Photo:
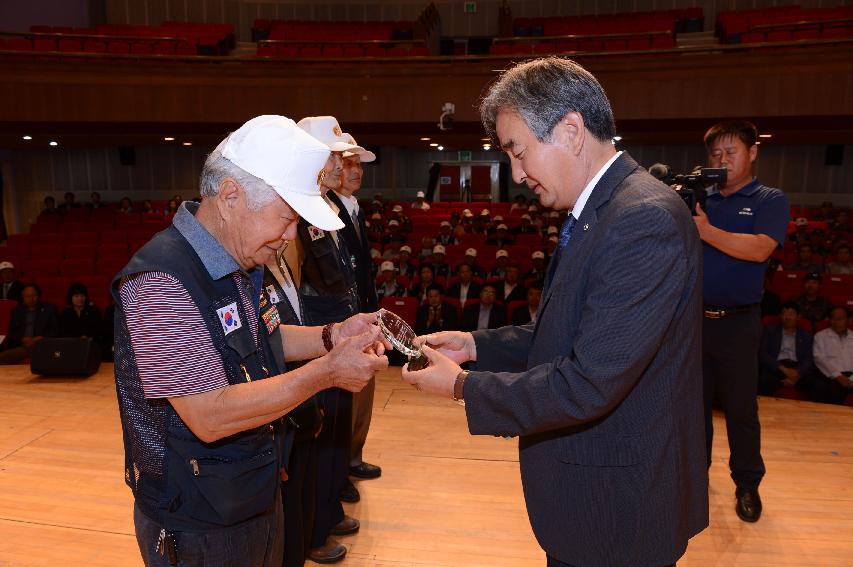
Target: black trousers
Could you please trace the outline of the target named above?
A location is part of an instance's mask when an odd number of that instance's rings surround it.
[[[318,473],[317,453],[315,439],[311,439],[294,441],[286,469],[289,479],[282,483],[282,498],[284,509],[284,522],[286,536],[284,540],[284,567],[302,567],[312,546],[312,528],[315,518],[316,496],[316,484]]]
[[[705,413],[708,466],[711,462],[713,432],[712,405],[715,398],[719,400],[725,415],[730,453],[729,464],[732,478],[738,488],[756,489],[765,473],[765,467],[760,451],[760,427],[757,404],[758,360],[761,326],[759,305],[755,305],[749,311],[718,319],[703,318],[703,368]]]
[[[348,478],[352,435],[352,394],[344,390],[333,388],[321,392],[319,399],[325,415],[323,428],[317,439],[317,458],[318,468],[316,490],[316,508],[311,547],[315,548],[323,545],[334,527],[344,519],[344,512],[339,497]]]
[[[570,564],[562,562],[555,558],[547,554],[547,563],[546,567],[574,567]],[[675,567],[675,563],[670,565],[664,567]]]
[[[760,395],[773,396],[783,385],[783,380],[786,378],[778,368],[762,368],[759,377],[758,392]],[[811,395],[814,379],[814,377],[810,372],[800,377],[794,387],[807,396]],[[797,363],[793,361],[783,360],[777,362],[788,368],[797,368]]]
[[[811,393],[812,399],[817,402],[842,405],[845,402],[847,394],[851,391],[844,387],[835,380],[827,377],[819,372],[812,386]]]

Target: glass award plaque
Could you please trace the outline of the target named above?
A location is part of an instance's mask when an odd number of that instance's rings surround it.
[[[409,369],[413,371],[421,370],[429,365],[429,360],[415,343],[416,335],[412,328],[401,318],[394,313],[384,309],[379,312],[378,323],[383,334],[396,349],[407,356],[409,361]]]

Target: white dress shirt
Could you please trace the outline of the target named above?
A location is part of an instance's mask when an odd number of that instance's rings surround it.
[[[830,327],[817,333],[814,338],[813,354],[816,366],[827,377],[834,378],[845,372],[853,371],[853,334],[848,330],[841,337]]]
[[[576,201],[575,205],[571,212],[572,216],[578,221],[593,189],[609,168],[623,152],[619,151],[609,159],[589,182],[581,193]]]

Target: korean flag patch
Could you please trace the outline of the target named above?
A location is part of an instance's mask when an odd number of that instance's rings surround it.
[[[224,332],[226,336],[232,332],[241,328],[242,324],[238,312],[236,302],[234,302],[225,306],[217,310],[217,315]]]
[[[308,228],[309,233],[312,241],[315,241],[326,236],[323,230],[316,227],[311,224]]]

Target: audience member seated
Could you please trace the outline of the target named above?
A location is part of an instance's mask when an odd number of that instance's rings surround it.
[[[474,278],[479,278],[484,280],[486,277],[486,271],[477,262],[477,250],[474,248],[467,248],[462,263],[469,265],[471,267],[472,273]]]
[[[787,267],[788,270],[793,271],[809,272],[810,273],[818,272],[819,273],[824,271],[822,265],[815,261],[813,254],[813,249],[811,244],[807,242],[798,245],[797,250],[797,259]]]
[[[808,273],[803,278],[804,293],[795,300],[799,308],[800,315],[812,323],[812,325],[819,321],[826,319],[832,306],[829,300],[820,294],[820,289],[822,280],[820,273]]]
[[[394,265],[391,261],[383,261],[380,267],[380,272],[382,280],[377,287],[377,295],[380,299],[384,297],[403,297],[407,294],[405,288],[395,281],[397,276]]]
[[[524,300],[527,295],[526,290],[520,281],[520,270],[518,266],[510,263],[506,268],[504,282],[495,284],[497,296],[498,300],[506,304],[518,300]]]
[[[527,290],[527,304],[515,308],[512,314],[512,319],[511,323],[514,325],[524,325],[536,321],[536,315],[541,300],[542,292],[542,283],[538,281],[532,284]]]
[[[419,268],[418,272],[419,278],[418,282],[411,286],[410,295],[418,298],[419,303],[425,303],[428,288],[435,283],[434,278],[435,276],[433,266],[429,263],[422,263]]]
[[[851,232],[851,227],[849,223],[849,214],[845,211],[840,211],[837,215],[835,221],[830,225],[831,230],[837,233],[842,233]]]
[[[484,329],[492,329],[500,327],[504,325],[505,318],[503,306],[496,303],[496,296],[495,285],[487,284],[482,287],[479,297],[479,303],[469,305],[463,310],[461,330],[466,331],[472,331]]]
[[[831,224],[833,222],[835,213],[833,203],[830,201],[824,201],[821,205],[819,213],[814,216],[814,220],[825,221]]]
[[[511,211],[520,210],[527,211],[527,200],[526,195],[520,194],[516,195],[510,208]]]
[[[498,250],[495,255],[495,266],[487,275],[487,279],[503,279],[506,274],[506,269],[509,263],[508,252],[505,250]]]
[[[431,207],[430,204],[425,201],[425,193],[422,191],[418,191],[416,194],[416,200],[412,203],[411,208],[416,209],[420,209],[426,211],[430,210]]]
[[[449,278],[451,274],[451,267],[445,262],[446,251],[445,247],[437,243],[432,249],[432,254],[430,260],[433,266],[434,275],[437,277]]]
[[[133,213],[133,205],[131,199],[127,197],[123,197],[119,202],[119,206],[117,212],[121,214],[129,214]]]
[[[87,207],[93,209],[102,208],[106,206],[101,200],[101,196],[99,192],[92,192],[90,196],[90,202],[86,204]]]
[[[66,192],[64,195],[64,202],[59,207],[60,210],[65,211],[76,208],[80,208],[80,204],[76,202],[76,198],[74,193],[70,192]]]
[[[58,214],[60,211],[56,207],[55,203],[55,199],[51,196],[46,196],[43,201],[43,206],[42,210],[40,214],[47,215],[51,215]]]
[[[773,279],[778,267],[778,264],[775,259],[771,258],[765,271],[764,286],[760,308],[761,316],[777,316],[781,314],[782,304],[780,296],[771,289]]]
[[[462,263],[457,270],[457,274],[459,281],[449,286],[447,292],[446,297],[459,301],[462,308],[464,309],[465,305],[469,298],[478,298],[481,290],[481,286],[473,281],[473,273],[471,268],[468,264]]]
[[[78,283],[74,283],[69,286],[66,296],[66,308],[60,316],[59,323],[60,332],[59,337],[89,337],[101,341],[102,325],[100,314],[97,308],[90,303],[87,289],[85,285]]]
[[[147,199],[143,201],[142,206],[142,213],[154,213],[156,212],[153,206],[153,204],[151,200]]]
[[[453,245],[458,244],[458,239],[453,233],[453,227],[451,223],[445,220],[440,222],[439,234],[435,237],[435,242],[444,246]]]
[[[853,375],[853,335],[848,328],[849,312],[845,307],[836,307],[832,309],[829,327],[817,333],[814,338],[814,361],[818,371],[812,391],[812,400],[827,403],[842,404],[853,386],[851,379]]]
[[[808,243],[811,241],[810,235],[808,233],[808,220],[804,217],[798,217],[795,221],[795,232],[788,237],[789,241],[797,245]]]
[[[826,265],[827,271],[831,274],[837,274],[846,275],[853,274],[853,262],[851,262],[851,257],[850,246],[846,244],[842,244],[836,248],[835,256],[835,260]]]
[[[510,234],[506,224],[501,223],[496,226],[494,235],[488,238],[486,242],[487,245],[493,245],[503,247],[513,245],[515,244],[515,240]]]
[[[443,331],[454,330],[458,329],[456,308],[449,304],[443,301],[442,286],[435,284],[428,286],[427,295],[427,303],[419,307],[416,320],[415,331],[418,335],[428,334]]]
[[[4,261],[0,263],[0,299],[14,300],[21,303],[21,292],[23,287],[22,283],[17,280],[17,275],[15,267],[10,261]]]
[[[371,216],[370,221],[366,223],[368,231],[368,241],[376,243],[381,243],[384,229],[382,222],[382,215],[379,213],[373,213]]]
[[[544,252],[537,250],[532,253],[531,256],[532,268],[524,276],[525,280],[531,278],[540,281],[544,281],[547,271],[547,267],[545,261],[545,256]]]
[[[393,261],[399,258],[400,252],[401,244],[398,240],[393,240],[384,246],[384,251],[380,255],[383,260]]]
[[[403,275],[409,278],[413,278],[417,272],[417,266],[410,261],[412,251],[411,247],[407,245],[404,245],[399,248],[396,269],[399,275]]]
[[[532,224],[532,219],[530,215],[526,213],[521,216],[520,224],[518,228],[514,231],[516,235],[529,234],[540,234],[539,228]]]
[[[387,229],[381,240],[382,244],[386,245],[392,242],[397,242],[400,244],[404,244],[407,240],[400,230],[400,222],[395,219],[388,222]]]
[[[0,355],[0,364],[15,364],[30,356],[32,347],[44,337],[56,337],[59,332],[59,326],[55,308],[51,305],[40,303],[41,290],[36,284],[28,283],[23,286],[22,293],[22,303],[12,311],[7,334],[4,344],[5,349]]]
[[[760,346],[759,357],[760,370],[758,392],[763,395],[774,395],[781,386],[795,387],[806,395],[810,393],[813,378],[812,374],[814,361],[812,352],[813,346],[813,335],[798,328],[799,309],[796,303],[789,302],[783,305],[781,316],[781,325],[775,325],[764,329]]]

